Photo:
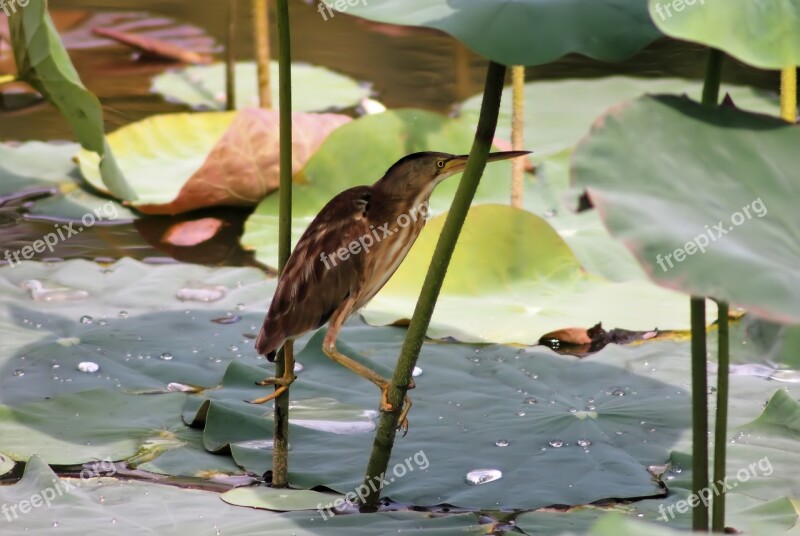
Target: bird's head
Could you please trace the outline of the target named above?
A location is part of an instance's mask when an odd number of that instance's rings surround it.
[[[417,192],[423,195],[429,195],[437,185],[445,179],[464,170],[467,164],[469,155],[456,155],[439,152],[419,152],[405,156],[393,165],[389,169],[379,182],[394,189],[402,189],[408,192]],[[529,154],[529,151],[503,151],[488,154],[487,162],[513,158]]]

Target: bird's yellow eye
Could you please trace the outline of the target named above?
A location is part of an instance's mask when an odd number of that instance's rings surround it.
[[[437,168],[442,169],[444,168],[445,164],[445,160],[438,160],[436,163]]]

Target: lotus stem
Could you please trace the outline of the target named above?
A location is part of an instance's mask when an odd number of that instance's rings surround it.
[[[524,143],[524,100],[525,66],[515,66],[511,68],[512,78],[512,122],[511,141],[513,150],[522,150]],[[522,208],[523,204],[524,180],[525,159],[520,158],[512,160],[512,175],[511,206],[515,208]]]
[[[226,56],[225,73],[226,95],[226,110],[236,110],[236,93],[235,70],[236,66],[235,53],[236,18],[237,12],[237,0],[229,0],[228,7],[228,20],[225,50]]]
[[[255,50],[258,78],[258,86],[259,104],[261,108],[269,109],[272,108],[272,100],[270,82],[270,52],[269,29],[269,12],[267,0],[253,0],[253,16],[255,40]]]
[[[725,302],[718,302],[718,367],[714,454],[714,482],[724,481],[726,474],[727,417],[728,409],[729,359],[729,305]],[[720,486],[719,494],[713,499],[712,516],[712,532],[725,532],[725,486]]]
[[[280,116],[279,135],[280,150],[279,223],[279,271],[282,271],[288,260],[291,252],[292,173],[292,143],[291,60],[289,14],[288,0],[277,0],[277,23],[279,43],[279,112]],[[275,399],[273,469],[273,487],[288,487],[289,388],[287,389]],[[276,377],[282,377],[288,365],[293,367],[290,357],[293,353],[292,342],[288,340],[276,362]]]
[[[402,406],[406,389],[411,380],[444,278],[459,235],[482,175],[495,132],[506,70],[506,66],[490,61],[487,73],[483,99],[477,130],[466,169],[460,182],[435,250],[404,341],[388,394],[388,400],[391,405],[398,408]],[[364,501],[365,508],[376,508],[381,489],[373,491],[369,484],[376,481],[376,477],[385,473],[389,462],[398,424],[399,412],[383,412],[381,415],[364,481],[370,491]]]
[[[781,71],[781,117],[787,121],[793,123],[797,122],[797,71],[796,67],[792,66]]]
[[[705,297],[692,296],[690,304],[691,322],[691,344],[692,404],[692,492],[698,496],[708,493],[709,479],[708,447],[707,354]],[[707,105],[716,106],[719,101],[723,55],[721,51],[710,48],[703,91],[702,102]],[[693,509],[692,528],[696,531],[709,532],[709,514],[707,502],[702,502]]]

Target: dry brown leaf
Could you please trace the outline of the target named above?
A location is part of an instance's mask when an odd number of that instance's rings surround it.
[[[279,119],[277,111],[249,108],[239,111],[228,129],[209,154],[201,168],[189,178],[173,201],[167,204],[138,205],[137,209],[148,214],[175,214],[209,206],[228,205],[252,206],[277,189],[279,184]],[[292,118],[293,128],[292,175],[298,173],[332,131],[351,120],[348,116],[337,114],[293,113]]]
[[[162,241],[178,246],[186,247],[196,245],[210,239],[215,235],[222,225],[222,221],[216,218],[209,217],[197,220],[181,222],[173,225],[167,230],[162,238]]]
[[[94,28],[93,33],[131,47],[151,55],[163,58],[194,64],[207,64],[213,62],[213,57],[208,55],[189,50],[169,42],[132,33],[106,28]]]

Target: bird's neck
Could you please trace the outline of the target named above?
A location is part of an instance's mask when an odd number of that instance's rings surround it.
[[[391,185],[380,181],[373,186],[374,194],[372,200],[375,208],[386,220],[395,219],[403,214],[419,213],[422,209],[426,214],[430,197],[435,187],[434,183],[427,184],[421,190],[411,189],[407,184]]]

